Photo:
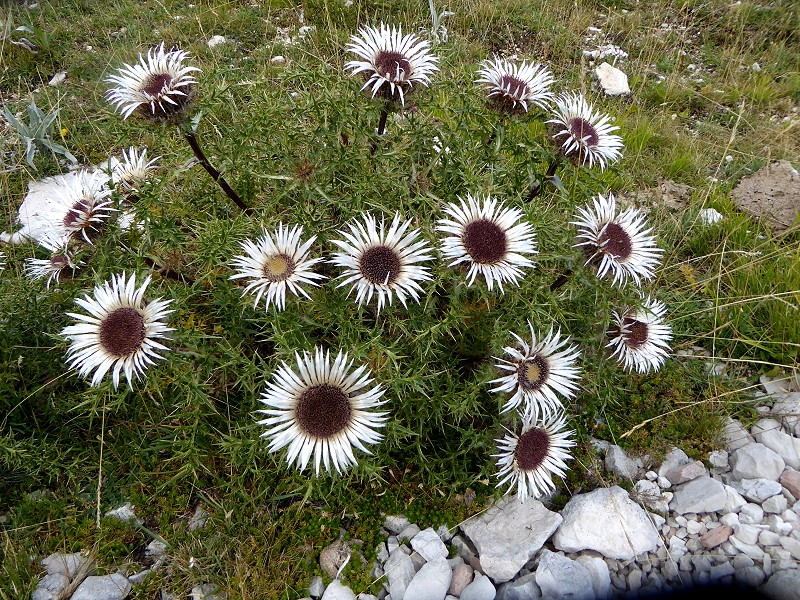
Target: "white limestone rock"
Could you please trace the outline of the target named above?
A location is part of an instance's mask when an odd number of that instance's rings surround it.
[[[651,510],[662,513],[668,512],[668,502],[665,497],[665,495],[655,481],[645,480],[636,481],[635,489],[638,494],[638,499],[647,507]]]
[[[604,62],[594,69],[594,73],[601,87],[608,96],[615,96],[630,94],[627,74],[606,62]]]
[[[448,550],[436,531],[433,528],[429,527],[423,530],[415,536],[411,541],[412,548],[422,556],[428,563],[440,558],[447,558]]]
[[[728,418],[723,430],[723,437],[725,446],[730,453],[749,444],[754,441],[752,437],[739,421],[728,417]]]
[[[723,485],[726,493],[726,502],[721,512],[724,514],[737,513],[740,511],[743,506],[747,504],[747,500],[733,487],[729,485]]]
[[[780,420],[788,432],[800,437],[800,392],[788,392],[775,395],[776,400],[772,407],[771,412],[773,417]]]
[[[790,536],[780,538],[780,544],[782,548],[789,552],[794,560],[800,560],[800,541]]]
[[[730,466],[729,461],[729,453],[724,450],[716,450],[709,453],[708,458],[708,462],[715,468],[725,471],[729,470]]]
[[[745,498],[753,502],[760,504],[770,497],[780,494],[782,489],[781,484],[772,479],[766,479],[761,478],[757,479],[743,479],[740,481],[733,481],[732,486]]]
[[[561,514],[563,521],[553,537],[555,547],[566,552],[578,552],[589,549],[594,550],[610,558],[628,560],[639,554],[655,550],[659,544],[659,535],[643,509],[629,498],[627,492],[618,486],[607,488],[601,488],[585,494],[575,496],[566,504]]]
[[[498,590],[495,600],[537,600],[542,597],[542,592],[535,580],[536,574],[535,572],[523,576],[513,581],[502,584]]]
[[[529,499],[522,504],[515,497],[504,499],[481,515],[462,525],[462,530],[477,550],[483,572],[499,584],[512,579],[527,562],[531,560],[562,522],[562,517],[558,513],[548,510],[540,501]]]
[[[666,478],[667,473],[674,469],[690,463],[691,461],[684,451],[678,448],[672,448],[666,455],[662,463],[657,472],[659,478],[663,477]]]
[[[42,578],[37,584],[31,595],[30,600],[59,600],[62,596],[63,591],[67,588],[70,583],[70,578],[64,573],[49,573]]]
[[[448,563],[442,557],[437,560],[424,564],[414,576],[406,590],[403,598],[418,600],[444,600],[451,582],[452,572]]]
[[[606,470],[627,479],[634,479],[642,466],[641,461],[629,457],[623,449],[616,445],[610,445],[606,451],[605,460],[605,466]]]
[[[739,523],[750,525],[755,524],[760,524],[763,520],[765,512],[761,505],[753,503],[748,503],[743,506],[739,512]]]
[[[796,569],[788,569],[775,572],[758,590],[767,597],[773,600],[800,600],[800,570]]]
[[[384,570],[389,586],[389,592],[393,598],[403,598],[411,581],[415,574],[414,564],[409,556],[403,552],[402,548],[398,548],[390,553],[389,557],[384,566]]]
[[[541,554],[538,566],[536,570],[536,582],[539,586],[544,598],[556,600],[568,599],[573,600],[594,600],[595,594],[590,574],[580,563],[561,555],[545,549]]]
[[[768,498],[762,502],[762,508],[765,513],[772,514],[782,514],[788,507],[788,500],[782,495],[776,495]]]
[[[726,504],[727,496],[724,486],[721,482],[708,476],[704,475],[680,485],[674,491],[673,497],[669,505],[670,509],[680,514],[693,513],[707,513],[721,510]]]
[[[384,529],[385,529],[396,536],[398,534],[411,524],[409,520],[403,515],[390,515],[385,518],[383,525]]]
[[[785,467],[785,462],[781,456],[761,443],[753,442],[736,449],[731,457],[732,476],[736,479],[752,479],[763,478],[777,481]]]
[[[313,598],[319,598],[324,594],[325,590],[325,585],[323,580],[321,576],[316,576],[311,579],[309,584],[308,591],[309,595]]]
[[[595,597],[598,600],[604,600],[610,598],[613,592],[610,577],[609,569],[607,563],[600,557],[587,554],[582,554],[575,558],[575,561],[584,567],[589,574],[591,579]]]
[[[665,477],[669,480],[672,485],[678,485],[705,475],[709,474],[704,464],[700,461],[693,461],[682,465],[674,467],[665,473]]]
[[[334,579],[326,588],[321,600],[355,600],[356,597],[354,592],[349,587],[342,584],[338,579]]]
[[[726,561],[719,564],[711,567],[709,572],[711,581],[716,581],[724,577],[729,576],[735,574],[735,569],[732,562]]]
[[[762,568],[754,565],[754,566],[745,567],[737,570],[735,577],[736,582],[750,589],[758,588],[765,580],[765,575]]]
[[[126,577],[118,572],[111,575],[99,576],[89,576],[78,586],[71,597],[71,600],[123,600],[129,593],[132,586]]]
[[[778,454],[783,458],[785,464],[796,470],[800,469],[800,440],[782,431],[780,423],[776,420],[772,419],[761,419],[752,427],[751,431],[756,441],[764,445]]]
[[[476,572],[474,581],[467,586],[462,592],[460,596],[460,600],[494,600],[496,596],[496,589],[489,578]]]
[[[398,540],[410,540],[414,538],[420,531],[419,525],[413,524],[408,524],[397,536]]]
[[[56,574],[58,573],[67,575],[71,580],[84,565],[92,560],[91,556],[81,553],[61,554],[63,553],[54,553],[43,559],[41,563],[46,569],[48,574]]]
[[[759,380],[767,395],[771,396],[775,396],[789,392],[800,391],[797,387],[800,381],[793,377],[770,377],[765,374],[761,374]]]
[[[713,208],[706,208],[699,211],[698,216],[702,224],[706,226],[709,226],[718,222],[726,218],[719,212]]]
[[[135,514],[134,509],[130,502],[127,502],[119,507],[105,513],[105,517],[109,517],[116,518],[124,522],[136,525],[142,525],[142,520]]]

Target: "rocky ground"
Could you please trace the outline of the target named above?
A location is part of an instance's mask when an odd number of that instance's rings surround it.
[[[775,599],[800,599],[800,392],[795,384],[761,379],[766,393],[759,398],[761,418],[748,430],[731,418],[725,430],[727,451],[714,451],[703,461],[692,461],[678,448],[670,452],[660,466],[646,465],[646,460],[628,457],[621,448],[599,440],[594,445],[604,456],[606,469],[634,483],[632,494],[617,485],[574,496],[560,512],[551,511],[543,502],[529,500],[521,505],[513,495],[450,532],[446,527],[423,529],[399,515],[387,517],[383,529],[388,539],[377,548],[378,557],[371,574],[385,581],[379,596],[356,594],[338,579],[325,588],[320,577],[310,582],[309,597],[330,600],[464,600],[594,599],[659,595],[691,587],[717,584],[741,588]],[[328,567],[335,576],[336,562]]]
[[[633,493],[616,486],[573,496],[559,513],[536,499],[520,503],[512,495],[452,530],[445,527],[422,529],[401,515],[387,516],[382,528],[387,540],[379,545],[371,575],[384,583],[379,596],[354,592],[339,575],[357,546],[340,540],[321,551],[320,564],[333,580],[327,587],[321,577],[311,579],[307,599],[338,600],[494,600],[634,598],[711,584],[737,586],[772,599],[800,599],[800,380],[773,381],[764,377],[757,408],[761,418],[748,430],[731,418],[725,430],[726,450],[711,452],[705,461],[691,460],[677,447],[657,466],[647,464],[647,458],[628,457],[620,447],[596,439],[594,445],[604,458],[605,469],[632,483]],[[38,583],[31,600],[124,600],[139,582],[170,560],[164,544],[155,540],[145,549],[154,564],[143,572],[92,576],[93,560],[84,554],[54,554],[41,561],[47,573]],[[197,585],[188,596],[193,600],[223,600],[226,595],[211,584]],[[127,504],[109,514],[125,521],[138,518]],[[208,515],[200,509],[188,526],[202,528]],[[161,600],[178,600],[175,596],[162,592]]]

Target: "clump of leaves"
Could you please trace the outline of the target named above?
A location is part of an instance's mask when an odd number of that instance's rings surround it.
[[[12,44],[23,48],[32,54],[37,54],[40,49],[49,49],[53,36],[53,32],[48,32],[41,28],[31,24],[24,24],[14,27],[12,15],[9,15],[5,22],[0,21],[0,41],[7,41]],[[26,34],[31,37],[25,37],[21,35],[16,40],[14,36],[19,34]]]
[[[57,143],[51,139],[51,131],[53,124],[59,113],[59,109],[46,114],[32,101],[28,108],[28,124],[21,122],[9,109],[7,105],[3,107],[4,116],[20,137],[22,141],[26,146],[25,157],[31,168],[36,169],[33,159],[37,151],[41,148],[49,150],[55,154],[61,155],[76,164],[78,160],[62,145]]]

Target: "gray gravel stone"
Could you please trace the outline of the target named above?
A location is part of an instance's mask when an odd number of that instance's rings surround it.
[[[641,468],[641,462],[629,457],[622,448],[616,445],[610,445],[606,451],[605,460],[605,469],[626,479],[634,479]]]
[[[595,595],[590,574],[582,565],[564,556],[545,549],[542,552],[536,572],[536,582],[539,586],[544,598],[558,600],[562,599],[587,600],[594,599]]]
[[[691,461],[684,451],[678,448],[672,448],[665,456],[663,461],[657,471],[658,476],[667,478],[667,474],[672,470],[687,464]]]
[[[720,511],[725,505],[728,497],[722,482],[705,475],[682,484],[675,489],[673,498],[669,506],[671,510],[680,513],[702,513]]]
[[[776,571],[758,590],[772,600],[800,600],[800,570],[796,569]]]
[[[708,472],[704,464],[700,461],[693,461],[686,464],[675,467],[665,473],[665,477],[674,485],[678,485],[708,474]]]
[[[416,535],[420,533],[420,529],[418,525],[414,524],[410,524],[400,532],[397,536],[399,541],[405,540],[409,540],[413,539]]]
[[[735,574],[735,568],[731,562],[725,562],[711,567],[709,571],[711,580],[716,581],[721,579],[726,576]]]
[[[746,568],[737,569],[735,575],[735,579],[737,582],[750,588],[756,588],[762,584],[765,579],[765,575],[761,567],[755,566],[744,567]]]
[[[542,592],[535,580],[535,573],[530,573],[513,581],[502,584],[497,591],[496,600],[535,600],[542,597]]]
[[[420,554],[426,561],[430,562],[440,558],[447,558],[448,552],[446,547],[437,533],[434,529],[430,527],[419,532],[411,541],[412,548]]]
[[[761,505],[753,503],[746,503],[741,509],[738,514],[740,523],[745,524],[758,524],[762,522],[764,517],[764,510]]]
[[[64,573],[52,573],[44,576],[38,583],[31,596],[31,600],[58,600],[61,596],[62,592],[67,588],[70,582],[70,578]]]
[[[724,470],[728,470],[730,468],[729,461],[729,455],[727,451],[723,450],[716,450],[709,453],[708,458],[708,462],[714,467],[718,469]]]
[[[395,535],[396,535],[403,531],[411,522],[403,515],[394,515],[392,516],[387,516],[384,521],[383,526],[386,530]]]
[[[598,556],[594,556],[587,554],[583,554],[576,557],[574,560],[584,567],[590,576],[595,597],[599,600],[603,600],[611,596],[612,591],[609,568],[605,560]]]

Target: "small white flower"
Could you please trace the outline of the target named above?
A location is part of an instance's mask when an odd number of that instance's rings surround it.
[[[189,56],[188,52],[178,50],[164,51],[163,42],[157,47],[149,49],[146,58],[140,53],[138,64],[130,65],[126,64],[118,70],[118,74],[107,78],[107,83],[116,84],[106,94],[108,101],[118,109],[125,119],[138,109],[150,117],[163,118],[182,112],[197,81],[192,73],[201,71],[196,67],[182,65]]]
[[[622,137],[611,133],[620,128],[611,125],[609,116],[595,111],[582,94],[561,94],[555,100],[555,118],[548,121],[554,125],[555,132],[553,136],[558,143],[563,136],[561,148],[566,156],[575,155],[578,161],[591,167],[596,163],[603,169],[610,163],[622,158],[621,150],[623,146]]]
[[[466,200],[461,199],[460,205],[449,203],[442,209],[452,219],[439,219],[436,230],[451,234],[443,239],[441,250],[444,257],[454,259],[449,266],[465,263],[469,265],[468,285],[472,285],[478,274],[483,275],[490,291],[496,282],[502,294],[504,281],[517,285],[523,274],[522,269],[533,266],[532,261],[522,254],[536,254],[535,234],[529,222],[520,222],[523,213],[517,208],[506,208],[494,198],[487,197],[482,200],[469,194]]]
[[[90,314],[66,313],[79,323],[64,328],[60,334],[72,341],[66,353],[70,369],[77,370],[80,377],[86,377],[95,369],[90,385],[98,386],[106,373],[111,369],[114,388],[118,388],[120,373],[124,373],[131,389],[133,380],[142,375],[149,365],[155,364],[154,359],[164,358],[156,352],[169,349],[156,341],[172,329],[166,326],[165,317],[173,310],[165,310],[171,301],[159,299],[144,304],[143,297],[150,280],[149,276],[137,290],[135,274],[128,278],[124,274],[114,276],[101,286],[95,287],[93,297],[87,295],[74,301]]]
[[[374,216],[364,213],[362,222],[348,223],[349,231],[338,231],[346,240],[332,240],[343,252],[333,253],[332,263],[346,269],[339,287],[352,284],[351,290],[357,290],[356,300],[359,305],[370,302],[373,296],[377,296],[377,312],[386,304],[391,305],[394,295],[406,307],[406,295],[419,302],[419,296],[422,291],[419,282],[431,280],[429,269],[418,264],[432,259],[426,240],[418,240],[420,233],[416,228],[406,232],[413,221],[408,220],[401,223],[399,214],[395,214],[394,218],[387,231],[383,218],[379,226]]]
[[[552,493],[555,489],[552,476],[557,475],[563,479],[567,468],[566,461],[572,459],[567,449],[576,445],[571,438],[573,431],[565,430],[567,418],[561,413],[556,413],[541,421],[534,420],[530,415],[523,416],[521,431],[518,435],[512,432],[497,441],[499,453],[492,456],[498,459],[497,464],[499,469],[497,476],[500,480],[496,487],[510,484],[506,493],[510,492],[516,487],[519,501],[524,502],[528,496],[536,498]]]
[[[528,321],[531,342],[529,343],[511,331],[511,334],[517,341],[521,349],[505,346],[504,351],[511,359],[496,358],[501,362],[496,367],[511,373],[503,377],[490,381],[501,385],[489,391],[494,392],[513,392],[513,395],[502,408],[501,413],[517,408],[520,404],[524,404],[524,412],[536,420],[541,416],[546,417],[564,409],[558,394],[566,398],[573,398],[577,387],[576,382],[579,378],[579,369],[574,365],[580,354],[576,346],[567,346],[569,338],[562,339],[559,331],[554,333],[552,327],[546,336],[538,340],[531,323]]]
[[[355,35],[351,36],[352,42],[346,46],[347,50],[356,54],[363,60],[348,61],[344,67],[352,70],[351,75],[362,73],[366,80],[362,90],[371,86],[373,98],[380,93],[381,96],[404,104],[405,95],[411,92],[414,84],[429,85],[430,75],[439,69],[435,64],[439,59],[429,52],[429,43],[413,34],[403,35],[401,26],[390,28],[382,23],[379,28],[368,26],[359,29],[360,37]]]
[[[495,56],[496,59],[483,61],[478,72],[479,78],[476,82],[484,87],[488,93],[489,99],[495,102],[500,109],[510,112],[514,112],[520,109],[527,113],[530,103],[544,110],[548,110],[553,99],[553,94],[549,89],[554,81],[552,74],[546,66],[525,62],[518,64]]]
[[[101,164],[99,168],[110,174],[112,184],[127,191],[136,191],[136,186],[148,180],[150,171],[154,169],[154,165],[161,157],[152,158],[149,162],[147,158],[147,149],[139,150],[134,147],[130,147],[127,152],[122,150],[122,160],[112,157],[105,163]]]
[[[636,208],[630,207],[617,215],[615,197],[610,193],[607,198],[600,195],[595,199],[592,206],[578,208],[578,214],[573,224],[578,227],[577,243],[574,247],[583,247],[589,257],[586,264],[593,263],[598,265],[598,277],[602,278],[610,274],[613,278],[611,283],[622,285],[631,277],[639,286],[642,280],[651,279],[654,275],[654,270],[660,263],[662,249],[656,246],[655,238],[652,234],[652,228],[646,228],[645,216]]]
[[[646,297],[639,308],[629,307],[620,312],[613,311],[613,323],[607,334],[612,339],[605,347],[613,348],[612,357],[616,358],[627,371],[635,371],[642,374],[652,370],[656,371],[662,366],[668,355],[670,349],[669,342],[673,336],[671,328],[663,319],[667,308],[659,301]]]
[[[269,428],[261,435],[270,439],[269,451],[274,452],[288,446],[287,461],[289,465],[296,464],[301,472],[305,469],[313,454],[315,475],[319,475],[321,465],[328,473],[334,468],[339,473],[357,463],[352,447],[371,454],[365,445],[379,443],[383,436],[375,430],[385,425],[388,413],[370,410],[386,403],[380,399],[386,391],[379,385],[369,388],[373,381],[366,366],[361,366],[351,371],[352,363],[347,353],[339,352],[331,364],[329,352],[317,347],[313,353],[295,354],[297,371],[283,361],[274,374],[274,381],[269,381],[260,401],[270,408],[258,411],[269,416],[258,423]]]
[[[50,259],[42,259],[30,258],[26,259],[25,271],[28,277],[34,280],[42,279],[46,278],[46,287],[48,290],[52,281],[59,282],[62,271],[66,269],[77,269],[82,262],[80,261],[75,261],[72,253],[67,246],[62,245],[63,240],[57,237],[53,239],[46,238],[40,241],[40,244],[46,248],[52,253]]]
[[[319,286],[314,280],[326,279],[325,276],[313,272],[312,267],[324,259],[308,259],[308,253],[317,236],[313,236],[301,244],[303,227],[298,225],[290,229],[279,222],[279,228],[270,234],[265,228],[262,235],[254,242],[248,240],[239,243],[247,255],[236,256],[230,265],[239,271],[228,279],[250,278],[250,281],[241,294],[255,294],[254,309],[265,295],[265,310],[273,302],[280,311],[285,310],[285,296],[287,290],[294,294],[310,298],[303,285]]]

